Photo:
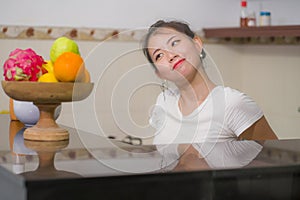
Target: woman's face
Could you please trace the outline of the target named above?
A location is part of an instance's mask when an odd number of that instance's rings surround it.
[[[194,76],[197,72],[197,68],[201,65],[201,61],[199,56],[202,49],[202,45],[201,41],[198,37],[194,39],[191,38],[186,35],[171,28],[158,28],[152,35],[149,39],[148,44],[148,50],[153,62],[157,69],[157,74],[160,78],[168,80],[175,82],[179,81],[183,79],[188,80]]]

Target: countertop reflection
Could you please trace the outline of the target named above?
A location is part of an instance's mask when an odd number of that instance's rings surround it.
[[[266,141],[264,146],[255,141],[233,141],[214,143],[210,142],[186,145],[186,151],[190,145],[201,154],[198,156],[191,155],[185,156],[179,156],[176,151],[178,144],[174,144],[158,146],[137,144],[133,145],[126,140],[125,142],[106,138],[93,134],[67,127],[70,133],[70,140],[51,142],[32,141],[23,139],[23,133],[26,127],[18,121],[7,121],[7,130],[2,128],[1,135],[9,135],[9,149],[2,149],[0,165],[16,174],[20,174],[26,178],[36,179],[61,178],[105,176],[174,172],[180,172],[206,170],[245,168],[252,168],[264,166],[268,166],[295,165],[300,163],[300,150],[285,149],[291,145],[283,145],[288,141]],[[300,141],[294,140],[288,142],[297,146]],[[1,119],[4,125],[5,117]]]
[[[24,140],[24,145],[28,148],[33,150],[37,153],[38,159],[38,168],[32,171],[27,171],[19,174],[27,178],[28,179],[51,179],[60,178],[77,177],[81,177],[78,174],[66,171],[56,169],[54,161],[56,153],[61,150],[68,146],[68,140],[58,141],[49,141],[51,142],[43,141],[36,141]]]
[[[93,137],[89,144],[85,143],[87,149],[81,148],[75,150],[67,149],[70,140],[56,141],[38,141],[24,140],[23,133],[27,128],[22,126],[16,121],[10,121],[10,140],[13,140],[12,153],[20,158],[23,155],[37,155],[37,166],[35,170],[20,169],[13,171],[29,179],[59,178],[76,177],[81,175],[63,170],[57,170],[55,164],[59,165],[64,162],[65,167],[69,161],[76,161],[77,163],[96,162],[111,169],[110,175],[126,173],[150,173],[188,171],[231,168],[238,168],[247,166],[254,160],[261,151],[263,147],[258,142],[252,141],[244,141],[210,142],[185,145],[184,155],[177,155],[178,144],[172,144],[159,146],[158,151],[156,146],[149,146],[138,144],[133,146],[127,139],[126,142],[114,140],[92,135],[86,135],[86,137]],[[70,159],[55,160],[55,156],[66,152]],[[189,152],[189,147],[193,147],[194,151],[200,152],[199,157]],[[88,159],[80,160],[77,154],[86,155]],[[100,169],[97,175],[104,175]],[[74,134],[70,138],[77,138]],[[25,162],[21,163],[18,163],[25,165]]]
[[[240,199],[245,197],[268,199],[270,195],[274,199],[297,199],[300,195],[297,191],[300,186],[300,140],[278,140],[261,142],[245,140],[241,141],[209,142],[193,144],[149,145],[142,145],[139,140],[132,143],[130,138],[121,141],[101,136],[96,133],[90,133],[69,127],[65,127],[70,133],[70,140],[54,142],[47,142],[24,140],[23,133],[26,128],[22,123],[10,120],[8,115],[0,115],[0,184],[0,199],[91,199],[98,195],[112,199],[140,199],[147,198],[164,199],[168,198],[180,199],[182,193],[186,199],[214,199],[214,197],[227,197],[224,199]],[[177,150],[183,148],[184,154],[179,155]],[[11,192],[13,187],[17,192]]]

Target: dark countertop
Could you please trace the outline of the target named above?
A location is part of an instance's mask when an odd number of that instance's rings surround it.
[[[50,142],[24,141],[23,136],[24,127],[19,121],[10,121],[9,115],[0,115],[0,144],[0,199],[92,199],[96,198],[111,199],[230,199],[300,199],[300,140],[288,140],[266,141],[262,148],[254,148],[247,146],[248,141],[238,141],[238,145],[234,149],[228,150],[231,146],[226,143],[200,146],[204,149],[212,146],[203,158],[191,158],[189,165],[179,165],[177,159],[172,160],[172,156],[161,156],[157,151],[155,146],[149,145],[133,145],[99,136],[95,133],[89,133],[65,126],[70,134],[70,141]],[[171,165],[162,164],[171,159]],[[238,158],[234,154],[240,151]]]

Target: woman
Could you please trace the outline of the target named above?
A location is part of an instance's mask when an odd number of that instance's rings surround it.
[[[145,55],[154,68],[156,75],[164,81],[169,81],[175,84],[176,89],[172,90],[163,86],[163,92],[158,96],[156,106],[151,117],[150,122],[157,130],[154,140],[155,144],[159,145],[175,143],[179,144],[186,143],[220,142],[230,140],[234,141],[244,139],[260,140],[273,139],[277,138],[268,123],[261,110],[251,98],[244,94],[238,91],[228,87],[218,86],[211,81],[207,75],[203,67],[203,62],[206,58],[206,56],[201,39],[191,30],[187,24],[176,21],[167,22],[160,20],[151,26],[143,42],[143,50]],[[177,153],[182,154],[187,146],[180,145],[176,147]],[[201,152],[194,146],[189,146],[188,152]]]

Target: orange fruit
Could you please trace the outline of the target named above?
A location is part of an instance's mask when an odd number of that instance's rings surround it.
[[[14,99],[10,98],[9,103],[10,118],[12,120],[18,120],[16,116],[15,117],[14,109],[13,100]]]
[[[90,81],[90,74],[88,70],[86,68],[84,74],[77,79],[79,82],[89,83]]]
[[[73,82],[77,80],[75,79],[82,77],[83,75],[84,77],[85,69],[84,61],[81,56],[75,53],[71,52],[66,52],[62,54],[56,59],[56,60],[54,64],[53,71],[55,76],[59,81],[66,82]]]
[[[85,78],[83,82],[90,82],[91,81],[90,74],[88,70],[85,70]]]

